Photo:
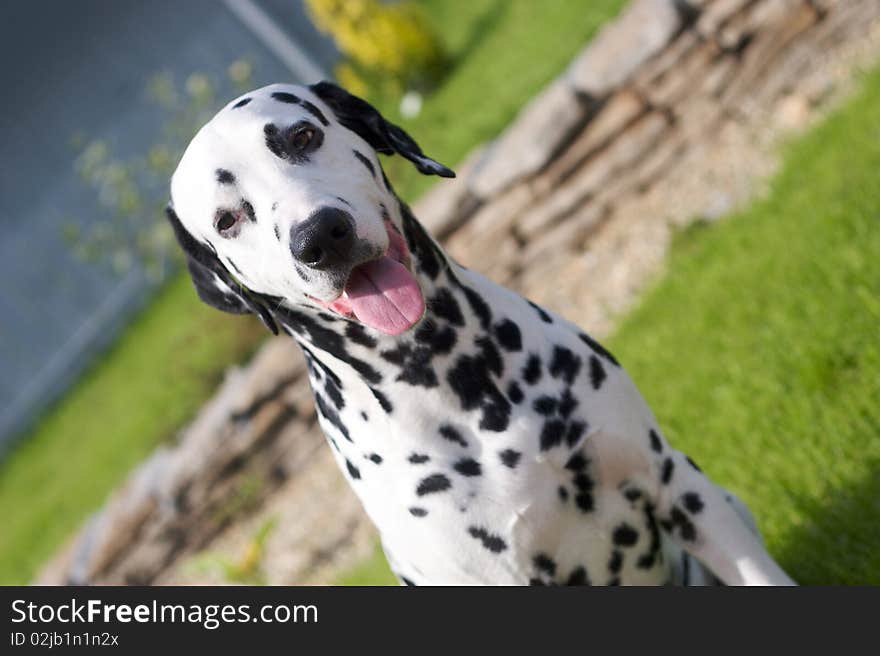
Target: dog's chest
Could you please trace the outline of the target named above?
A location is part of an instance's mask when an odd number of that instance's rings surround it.
[[[323,353],[311,354],[311,374],[320,420],[341,467],[379,530],[393,566],[403,577],[421,582],[658,583],[666,576],[659,557],[659,536],[643,497],[623,494],[622,485],[637,489],[641,480],[624,481],[603,474],[591,436],[625,434],[631,429],[620,421],[651,422],[651,416],[622,418],[614,406],[625,401],[631,414],[632,386],[612,358],[570,326],[501,288],[472,285],[470,294],[444,288],[435,293],[431,327],[417,334],[421,338],[384,347],[349,329],[346,359],[367,362],[375,374],[373,383],[347,373],[351,367]],[[632,531],[622,537],[613,533],[621,525]]]

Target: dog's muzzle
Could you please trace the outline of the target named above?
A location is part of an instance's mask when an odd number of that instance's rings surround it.
[[[422,292],[411,270],[411,257],[405,241],[390,220],[386,219],[385,224],[389,244],[387,250],[380,256],[354,267],[348,276],[343,292],[339,298],[330,302],[313,299],[321,305],[345,317],[358,320],[365,325],[392,336],[401,334],[416,324],[424,316],[425,304]],[[338,230],[334,238],[331,229],[325,228],[314,233],[324,235],[324,242],[340,250],[346,238]],[[338,255],[335,250],[326,256],[331,261]]]

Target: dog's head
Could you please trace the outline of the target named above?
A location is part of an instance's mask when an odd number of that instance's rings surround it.
[[[188,259],[188,267],[201,300],[225,312],[258,314],[270,329],[277,332],[271,309],[285,303],[330,310],[390,335],[401,334],[420,320],[426,306],[399,223],[398,202],[383,173],[376,153],[398,154],[410,160],[422,173],[453,177],[452,171],[424,155],[418,145],[401,129],[385,120],[374,107],[331,83],[323,82],[307,87],[277,84],[253,91],[228,104],[196,134],[186,150],[172,178],[168,216],[178,240]]]

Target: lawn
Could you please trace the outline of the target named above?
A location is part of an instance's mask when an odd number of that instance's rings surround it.
[[[880,69],[865,79],[862,93],[802,139],[786,148],[785,163],[766,196],[742,213],[711,225],[699,224],[678,236],[663,276],[617,329],[609,344],[642,390],[673,445],[692,456],[715,481],[734,491],[753,509],[773,556],[801,584],[880,584]],[[342,583],[393,583],[386,566],[378,556],[341,579]]]
[[[171,439],[210,395],[227,367],[243,360],[258,345],[263,333],[255,321],[224,315],[199,304],[185,274],[175,277],[94,368],[42,421],[0,468],[0,514],[5,518],[0,537],[0,583],[12,584],[28,582],[40,566],[134,466],[163,441]],[[551,4],[528,1],[480,0],[462,1],[432,0],[421,3],[447,44],[455,66],[416,119],[403,123],[430,155],[454,166],[476,145],[497,135],[536,92],[558,74],[603,22],[614,16],[625,0],[556,0]],[[397,158],[388,159],[390,177],[407,199],[412,200],[432,181],[417,175]]]

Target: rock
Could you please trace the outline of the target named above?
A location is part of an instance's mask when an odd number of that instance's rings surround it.
[[[682,26],[683,16],[676,6],[675,0],[634,0],[617,20],[605,27],[582,54],[578,56],[570,66],[565,77],[576,90],[595,98],[601,98],[610,94],[634,74],[641,65],[661,51],[672,39]]]
[[[435,238],[442,239],[460,225],[467,217],[462,210],[467,203],[466,199],[469,192],[469,179],[486,152],[485,145],[477,148],[456,168],[456,179],[438,179],[429,191],[416,202],[412,209],[426,228]]]
[[[532,181],[531,186],[536,195],[542,196],[548,193],[586,161],[586,159],[613,139],[630,123],[645,111],[646,107],[641,97],[634,90],[626,89],[611,96],[598,113],[590,121],[583,130],[561,154],[548,164],[546,168]]]
[[[656,111],[645,115],[635,123],[619,138],[587,162],[573,175],[562,184],[539,206],[533,208],[518,221],[518,228],[524,236],[530,236],[546,229],[569,214],[592,195],[597,193],[603,185],[607,184],[611,176],[619,172],[626,176],[625,169],[641,157],[646,156],[669,126],[666,117]]]
[[[811,114],[809,101],[803,96],[796,94],[790,94],[779,101],[776,114],[777,122],[782,129],[793,131],[802,129],[808,124]]]
[[[732,18],[735,14],[750,4],[754,0],[717,0],[707,6],[700,15],[695,27],[696,31],[700,34],[707,37],[713,36],[718,32],[722,25]]]
[[[468,188],[478,197],[485,199],[492,197],[515,182],[539,171],[564,144],[584,121],[591,106],[580,99],[565,81],[556,81],[525,107],[505,133],[497,140],[487,158],[474,173],[468,183]]]

